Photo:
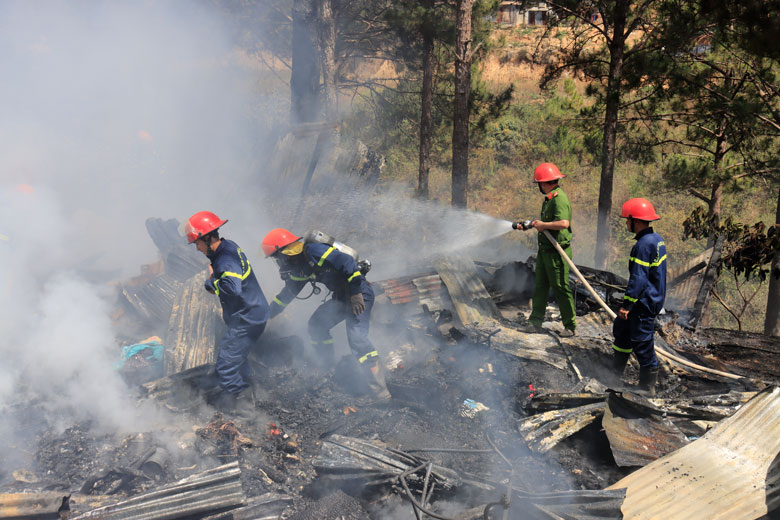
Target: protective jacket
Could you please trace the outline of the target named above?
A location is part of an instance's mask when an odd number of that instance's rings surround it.
[[[213,275],[205,281],[205,288],[219,297],[223,312],[223,319],[228,327],[249,326],[265,323],[269,316],[269,306],[244,252],[233,241],[223,238],[216,250],[207,254],[213,269]]]
[[[354,258],[326,244],[316,243],[305,243],[301,258],[290,262],[288,271],[282,272],[282,276],[285,281],[285,285],[281,292],[274,298],[271,304],[271,313],[274,317],[297,296],[308,282],[323,283],[333,294],[333,298],[345,302],[352,295],[360,293],[371,294],[370,286],[361,272]]]
[[[656,315],[662,310],[665,299],[666,285],[667,257],[665,243],[660,235],[654,232],[652,226],[635,235],[637,242],[631,250],[629,260],[629,279],[623,302],[622,307],[630,311],[638,305],[651,314]]]
[[[541,211],[540,220],[544,222],[553,222],[561,220],[567,220],[571,223],[572,215],[572,208],[568,197],[559,186],[545,195]],[[571,225],[568,228],[560,230],[549,230],[550,233],[564,249],[570,244],[572,237]],[[539,251],[555,251],[555,247],[541,231],[538,237]]]

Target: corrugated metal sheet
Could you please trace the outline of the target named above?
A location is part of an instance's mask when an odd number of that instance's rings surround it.
[[[88,519],[117,520],[150,520],[182,518],[235,507],[246,503],[240,480],[241,471],[237,461],[194,475],[164,488],[139,495],[112,505],[95,509],[78,516],[72,520]]]
[[[69,495],[51,492],[52,493],[0,493],[0,518],[5,519],[59,519],[61,511],[69,511],[68,507]]]
[[[625,519],[689,520],[694,519],[753,520],[767,513],[767,477],[770,467],[780,451],[780,388],[770,387],[758,394],[730,417],[723,420],[701,438],[625,477],[607,489],[626,488],[627,494],[622,509]]]
[[[630,393],[626,397],[612,392],[607,398],[602,424],[608,438],[614,459],[619,466],[643,466],[687,444],[689,440],[680,430],[663,412],[635,399],[630,399]]]
[[[696,257],[683,264],[670,263],[667,279],[671,284],[667,293],[667,306],[672,308],[683,309],[692,307],[702,283],[703,271],[704,268],[711,258],[713,249],[711,247]],[[674,283],[676,278],[695,268],[701,266],[697,272],[686,279],[678,283]]]
[[[440,276],[436,274],[414,277],[404,277],[376,282],[371,283],[380,286],[392,304],[415,303],[423,303],[427,300],[434,302],[441,302],[441,296],[444,289]]]

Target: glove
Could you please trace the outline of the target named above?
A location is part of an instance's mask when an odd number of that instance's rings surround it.
[[[355,316],[362,314],[365,310],[365,304],[364,299],[362,293],[358,293],[351,296],[350,301],[352,311]]]

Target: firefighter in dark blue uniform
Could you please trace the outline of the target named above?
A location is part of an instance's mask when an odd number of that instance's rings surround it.
[[[665,244],[662,237],[653,230],[651,222],[660,219],[649,200],[641,198],[629,199],[622,207],[621,218],[627,218],[627,229],[635,235],[636,243],[632,248],[629,259],[629,279],[623,302],[613,326],[614,342],[614,367],[621,375],[632,351],[640,364],[640,374],[639,387],[654,397],[658,371],[658,362],[654,347],[654,337],[655,319],[663,308],[666,290],[667,257]]]
[[[265,328],[270,312],[266,299],[244,252],[233,241],[220,237],[218,229],[228,221],[222,220],[211,212],[201,211],[190,217],[186,225],[186,235],[189,243],[194,243],[199,251],[210,259],[209,276],[205,283],[205,289],[219,297],[227,330],[220,342],[215,368],[219,385],[223,391],[216,403],[219,408],[230,411],[239,406],[246,412],[256,406],[251,392],[244,392],[250,385],[251,372],[247,358],[251,349]]]
[[[374,301],[374,291],[359,268],[355,258],[326,243],[308,242],[285,229],[277,228],[268,233],[262,243],[263,253],[277,262],[285,286],[271,302],[271,317],[278,315],[301,291],[308,283],[325,285],[332,293],[332,297],[317,308],[310,318],[308,324],[308,331],[313,347],[327,366],[333,364],[334,346],[330,330],[341,321],[345,321],[348,342],[360,365],[365,369],[370,389],[379,400],[385,401],[390,399],[377,351],[368,337],[370,316]]]

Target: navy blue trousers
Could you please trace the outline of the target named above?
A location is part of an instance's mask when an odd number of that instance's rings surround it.
[[[372,287],[369,286],[362,292],[366,309],[358,317],[353,314],[348,301],[333,299],[327,301],[317,308],[310,318],[308,324],[308,329],[312,344],[316,348],[320,345],[326,345],[334,343],[329,330],[342,321],[346,320],[346,330],[349,346],[352,351],[359,359],[375,350],[369,338],[369,328],[370,316],[374,301],[374,293]]]
[[[231,394],[238,394],[249,386],[249,382],[251,375],[251,370],[247,359],[250,351],[264,330],[266,322],[255,325],[242,325],[230,327],[221,340],[216,362],[215,370],[220,387]]]
[[[614,342],[613,347],[616,351],[628,353],[633,352],[641,367],[658,367],[658,362],[654,348],[654,332],[656,315],[640,308],[635,307],[629,314],[627,320],[616,318],[613,325]]]

